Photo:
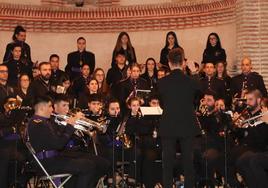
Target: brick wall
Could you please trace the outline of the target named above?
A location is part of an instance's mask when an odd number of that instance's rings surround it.
[[[252,59],[254,70],[262,74],[265,80],[266,86],[268,86],[268,1],[260,0],[238,0],[236,4],[237,8],[236,9],[236,17],[237,39],[237,57],[238,65],[241,60],[244,56],[248,56]]]

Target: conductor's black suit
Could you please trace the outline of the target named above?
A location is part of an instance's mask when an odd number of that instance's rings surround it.
[[[198,84],[192,79],[188,76],[183,73],[180,69],[175,69],[167,76],[159,80],[159,87],[158,87],[163,109],[163,113],[162,117],[160,121],[160,135],[162,139],[163,159],[163,178],[164,188],[171,188],[172,186],[173,171],[175,155],[175,145],[177,140],[179,140],[181,147],[182,160],[184,169],[185,181],[185,188],[192,188],[194,185],[193,156],[193,137],[199,133],[199,127],[198,129],[193,103],[195,95],[199,90]]]

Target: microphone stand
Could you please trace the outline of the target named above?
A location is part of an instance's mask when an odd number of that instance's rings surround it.
[[[125,161],[124,156],[125,158],[124,153],[124,143],[122,143],[121,154],[121,161],[122,159],[121,164],[122,162],[121,167],[121,178],[122,178],[119,184],[120,187],[122,188],[126,188],[128,187],[127,182],[127,178],[125,178],[125,173],[124,175],[125,168],[124,170]],[[125,125],[128,119],[128,117],[127,115],[124,119],[123,117],[122,123],[119,124],[116,130],[116,131],[119,135],[120,137],[120,134],[124,134]]]
[[[113,129],[112,134],[112,166],[113,164],[112,169],[112,178],[113,176],[112,181],[112,187],[114,188],[116,187],[116,183],[115,180],[116,182],[115,169],[115,138],[116,140],[115,136],[115,132]]]
[[[223,119],[221,119],[224,125],[223,124],[224,128],[224,176],[225,180],[223,186],[224,187],[226,188],[229,187],[228,184],[228,172],[227,157],[228,157],[227,152],[227,142],[228,136],[227,138],[228,134],[228,125],[231,120],[229,114],[228,114],[225,112],[221,111],[221,118]]]

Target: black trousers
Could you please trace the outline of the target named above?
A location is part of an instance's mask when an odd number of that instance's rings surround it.
[[[0,186],[1,188],[5,188],[9,187],[8,184],[9,183],[8,180],[10,177],[8,177],[9,171],[9,165],[10,161],[24,162],[26,157],[26,151],[21,142],[19,141],[7,141],[1,140],[0,145]],[[13,177],[11,177],[12,180],[16,179],[16,178],[18,174],[15,172],[13,172],[11,173]]]
[[[185,183],[184,187],[187,188],[193,188],[194,186],[194,177],[193,156],[193,143],[194,137],[188,136],[190,137],[162,137],[162,151],[163,171],[163,182],[164,188],[171,188],[173,183],[172,181],[173,177],[173,169],[175,165],[176,145],[176,141],[179,140],[181,149],[182,160],[183,168],[185,179]]]

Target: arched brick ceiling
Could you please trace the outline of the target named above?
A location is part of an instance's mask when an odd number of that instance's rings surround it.
[[[10,31],[18,24],[25,26],[29,31],[42,32],[116,32],[124,30],[131,31],[157,30],[176,29],[180,29],[218,25],[223,24],[230,23],[235,21],[235,11],[236,0],[216,0],[200,1],[186,1],[175,3],[152,5],[119,6],[99,7],[86,7],[80,8],[68,7],[56,7],[23,5],[5,4],[0,4],[0,30]]]

